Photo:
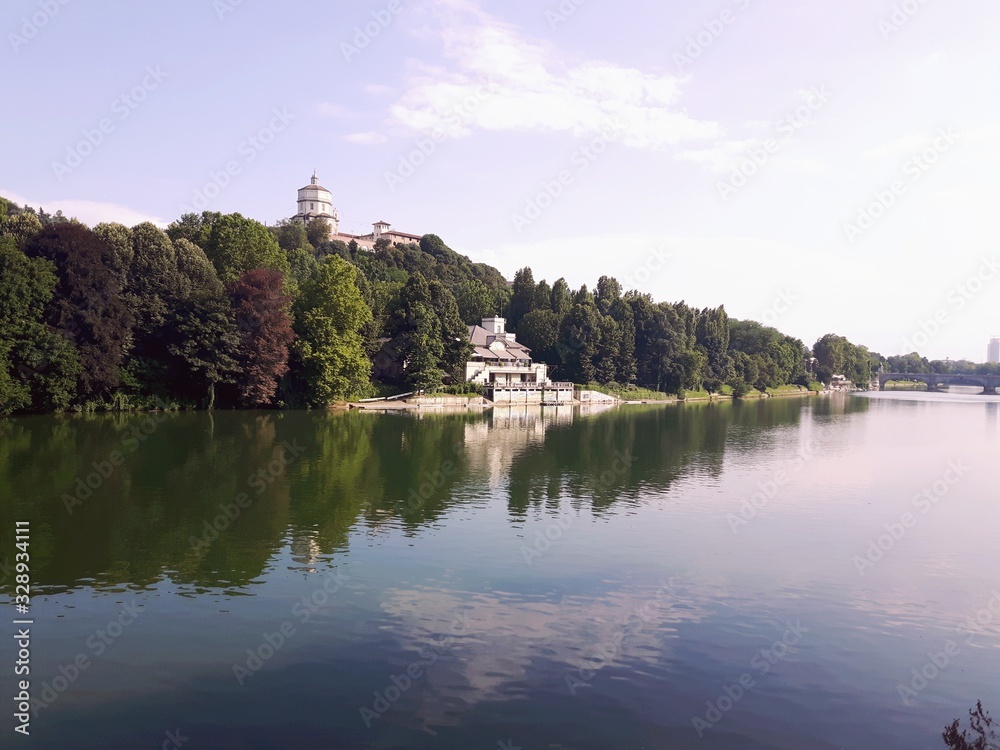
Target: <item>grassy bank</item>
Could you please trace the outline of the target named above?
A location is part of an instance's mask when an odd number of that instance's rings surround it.
[[[929,389],[926,384],[922,382],[910,381],[887,381],[884,386],[884,390],[913,391],[925,391]]]
[[[668,394],[644,388],[633,386],[611,384],[601,385],[593,383],[577,386],[581,389],[591,390],[613,396],[625,401],[668,401],[675,400],[675,397]]]

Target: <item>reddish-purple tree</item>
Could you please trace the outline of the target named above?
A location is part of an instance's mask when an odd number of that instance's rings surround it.
[[[232,285],[230,289],[240,338],[239,360],[241,372],[239,383],[240,395],[247,406],[262,406],[270,403],[276,391],[278,381],[288,370],[289,347],[295,338],[289,312],[291,297],[284,293],[284,275],[279,271],[267,268],[255,268],[244,272]]]

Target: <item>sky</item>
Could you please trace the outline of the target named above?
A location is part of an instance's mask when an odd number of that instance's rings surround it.
[[[811,344],[824,333],[838,333],[887,356],[916,350],[930,358],[985,360],[988,338],[1000,334],[1000,249],[997,238],[1000,161],[1000,45],[996,44],[1000,5],[990,0],[847,0],[834,4],[753,0],[506,0],[385,0],[327,3],[202,0],[85,3],[80,0],[7,0],[1,16],[0,196],[84,220],[166,224],[190,210],[238,212],[269,224],[296,213],[295,195],[314,171],[333,195],[344,232],[367,233],[378,219],[415,234],[436,233],[453,249],[512,275],[530,265],[536,280],[563,277],[575,288],[608,274],[658,300],[725,307],[732,317],[759,320]]]

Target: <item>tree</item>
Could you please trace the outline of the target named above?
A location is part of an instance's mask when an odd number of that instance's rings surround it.
[[[574,382],[583,384],[594,382],[596,375],[595,358],[598,354],[601,332],[601,318],[594,304],[575,304],[561,323],[558,347],[562,366],[559,371]]]
[[[631,291],[623,297],[633,311],[636,334],[635,343],[635,353],[637,364],[637,380],[640,385],[664,392],[677,392],[682,386],[684,371],[681,359],[687,348],[687,337],[684,326],[679,318],[675,307],[666,303],[654,304],[650,295]]]
[[[166,328],[167,351],[176,358],[172,373],[182,392],[195,397],[205,393],[205,408],[210,410],[214,407],[217,384],[235,382],[238,369],[237,359],[240,343],[233,311],[223,286],[203,251],[191,242],[181,239],[175,243],[179,294],[172,302]]]
[[[246,271],[256,267],[271,268],[287,274],[289,270],[288,259],[271,233],[259,222],[244,217],[238,213],[220,216],[211,226],[204,248],[206,254],[215,267],[222,283],[231,283]]]
[[[325,219],[319,218],[314,218],[305,227],[306,238],[312,246],[317,247],[329,242],[331,236],[332,228],[329,222]]]
[[[209,234],[213,225],[223,215],[219,212],[204,211],[200,214],[192,213],[184,213],[179,220],[171,223],[166,229],[166,233],[172,241],[183,238],[203,248],[207,245]]]
[[[516,330],[520,320],[534,309],[535,299],[535,284],[532,272],[529,266],[516,271],[512,287],[512,295],[506,317],[510,328]]]
[[[844,337],[833,334],[826,334],[814,344],[813,353],[817,360],[817,375],[822,382],[829,384],[834,374],[842,374],[854,383],[867,383],[871,379],[872,367],[872,360],[867,348],[854,345]]]
[[[615,278],[607,276],[601,276],[598,281],[594,296],[598,307],[602,314],[607,315],[609,312],[613,303],[621,298],[622,292],[622,286]]]
[[[238,381],[240,397],[247,406],[268,405],[275,394],[278,382],[288,371],[289,348],[295,338],[289,313],[291,298],[283,293],[284,277],[279,271],[261,268],[248,270],[232,285],[231,294],[240,341],[238,357],[240,376]]]
[[[108,265],[117,277],[122,290],[128,289],[129,271],[134,259],[134,252],[132,242],[132,231],[127,227],[118,223],[100,223],[94,227],[93,232],[108,245],[110,251]]]
[[[726,382],[743,380],[760,389],[794,383],[804,384],[807,380],[805,370],[805,348],[800,340],[790,337],[773,328],[751,320],[730,320],[729,325],[729,354],[732,361],[732,375]],[[737,357],[738,352],[744,354],[747,358]],[[706,341],[711,341],[711,336],[706,336]]]
[[[717,391],[720,385],[732,377],[732,363],[729,351],[730,327],[728,315],[723,307],[707,308],[699,311],[696,318],[695,332],[697,345],[703,349],[707,358],[705,369],[706,386],[712,391]]]
[[[356,268],[338,256],[332,255],[324,259],[315,272],[302,284],[299,296],[294,305],[295,317],[294,329],[299,338],[294,347],[308,390],[305,400],[312,405],[324,406],[337,401],[358,397],[368,389],[371,363],[365,353],[360,332],[371,318],[371,311],[364,302],[356,284]]]
[[[573,304],[595,304],[595,300],[593,296],[589,291],[585,283],[584,285],[581,285],[580,289],[573,293],[572,298]]]
[[[551,310],[551,288],[547,282],[543,279],[536,284],[533,301],[532,308],[534,310],[542,309],[547,310]]]
[[[518,334],[518,341],[531,350],[533,360],[545,362],[554,367],[558,367],[558,354],[557,345],[559,341],[561,318],[549,309],[536,309],[522,319]]]
[[[622,331],[617,322],[611,316],[600,316],[599,329],[599,335],[596,353],[594,359],[595,377],[598,383],[606,383],[615,382],[618,374],[618,358],[621,346]]]
[[[571,292],[565,279],[560,277],[553,285],[551,292],[551,302],[550,307],[560,318],[564,317],[569,311],[573,304]]]
[[[618,324],[621,333],[619,349],[616,356],[617,382],[624,384],[634,384],[637,376],[637,366],[635,353],[636,341],[636,330],[632,308],[620,297],[611,304],[610,315]]]
[[[74,348],[68,340],[47,328],[44,322],[44,313],[58,282],[52,263],[42,258],[28,258],[17,247],[13,237],[0,238],[0,415],[31,409],[50,411],[67,407],[74,395],[79,366]]]
[[[703,386],[705,374],[708,364],[708,357],[703,347],[696,346],[685,351],[681,358],[682,373],[681,387],[688,390],[700,390]]]
[[[133,310],[138,343],[143,345],[145,337],[156,336],[165,322],[171,301],[180,296],[177,255],[174,244],[164,232],[148,221],[134,227],[131,231],[132,259],[128,270],[126,287]],[[180,238],[177,243],[188,241]],[[140,350],[140,355],[148,353]]]
[[[471,354],[468,328],[461,319],[454,296],[440,281],[434,280],[428,285],[429,289],[431,306],[437,319],[443,348],[439,365],[446,378],[453,383],[464,381],[464,368]]]
[[[46,322],[75,343],[80,363],[78,394],[82,400],[100,400],[109,397],[120,382],[120,369],[131,340],[132,317],[123,300],[119,280],[109,267],[111,248],[83,224],[64,222],[50,224],[28,242],[25,251],[29,257],[44,258],[54,265],[58,279],[54,295],[46,308]]]
[[[269,228],[282,250],[288,253],[294,250],[307,248],[305,247],[311,244],[308,237],[305,225],[298,221],[286,219],[277,223],[277,225]]]
[[[485,284],[477,280],[467,280],[458,285],[455,291],[455,297],[461,319],[467,325],[479,325],[483,318],[490,317],[498,313],[495,303],[494,295]]]
[[[42,230],[42,224],[34,214],[26,211],[6,215],[0,227],[0,235],[11,237],[18,248],[23,248],[27,242]]]
[[[422,274],[416,272],[408,280],[401,290],[396,306],[388,325],[391,339],[389,349],[401,366],[408,386],[419,389],[431,389],[440,386],[447,373],[445,369],[445,332],[434,303],[434,293]]]

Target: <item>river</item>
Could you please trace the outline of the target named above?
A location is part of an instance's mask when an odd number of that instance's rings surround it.
[[[891,393],[606,409],[498,409],[483,414],[234,412],[19,418],[0,421],[0,604],[10,604],[14,591],[15,521],[28,521],[33,594],[28,615],[0,607],[3,747],[16,747],[13,618],[30,617],[31,749],[43,748],[422,748],[474,750],[730,748],[942,749],[941,730],[980,700],[1000,716],[1000,398],[970,394]]]

